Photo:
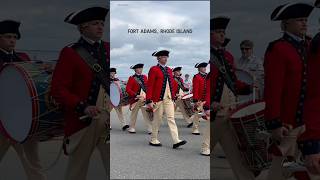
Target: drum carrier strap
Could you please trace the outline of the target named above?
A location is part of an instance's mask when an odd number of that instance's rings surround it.
[[[74,48],[76,51],[84,61],[85,61],[95,74],[98,79],[100,80],[103,87],[110,96],[109,87],[108,88],[109,83],[108,77],[109,77],[107,73],[101,66],[95,58],[84,48],[80,46],[78,46]]]
[[[146,88],[142,81],[137,77],[135,75],[134,78],[136,81],[140,86],[140,89],[141,87],[143,91],[146,92]]]
[[[99,81],[100,80],[102,86],[105,90],[107,93],[107,99],[109,99],[110,93],[109,76],[104,68],[98,63],[99,61],[94,58],[86,49],[80,46],[78,46],[74,47],[75,50],[78,54],[87,64],[92,70],[95,74],[95,79],[96,77]],[[110,139],[109,126],[111,126],[107,123],[106,122],[106,127],[107,135],[105,139],[105,143],[107,143]],[[104,53],[105,52],[105,48],[101,48],[104,50],[102,52]],[[106,59],[107,58],[102,58],[102,60]],[[110,121],[106,121],[109,122],[110,124]]]

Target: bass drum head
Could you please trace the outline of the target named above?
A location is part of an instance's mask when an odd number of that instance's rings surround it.
[[[110,100],[112,105],[115,106],[115,107],[119,105],[120,101],[121,94],[120,93],[119,86],[117,84],[113,83],[111,83],[110,86]]]
[[[32,128],[32,111],[33,113],[32,101],[28,84],[27,84],[25,75],[23,73],[23,69],[13,64],[7,64],[0,73],[0,125],[4,131],[4,135],[10,139],[17,142],[23,142],[27,139],[30,132]]]

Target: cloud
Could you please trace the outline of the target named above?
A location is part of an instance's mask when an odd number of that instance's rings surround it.
[[[128,22],[115,18],[111,18],[113,19],[110,19],[110,24],[111,24],[110,28],[111,30],[121,28],[121,26],[126,26],[127,28]]]
[[[128,77],[132,72],[127,69],[132,65],[138,63],[145,63],[145,72],[149,68],[157,63],[156,59],[150,55],[155,51],[163,49],[171,50],[168,65],[173,67],[182,65],[188,74],[197,73],[193,67],[196,62],[209,60],[209,8],[209,1],[138,1],[134,2],[126,1],[117,2],[112,0],[111,5],[111,30],[110,34],[111,44],[111,63],[113,67],[119,65],[118,75],[121,77]],[[167,28],[182,29],[192,29],[192,33],[178,33],[168,34],[158,33],[152,34],[128,33],[128,28],[144,28],[151,29],[155,28],[158,30]],[[119,66],[126,62],[128,66]],[[133,45],[132,50],[127,44]]]
[[[134,45],[132,44],[124,44],[122,47],[118,48],[112,48],[111,51],[111,58],[119,56],[128,56],[133,53],[134,53]]]
[[[192,45],[198,45],[203,43],[199,40],[193,39],[189,37],[170,37],[170,42],[169,40],[168,44],[173,45],[187,45],[185,46]]]

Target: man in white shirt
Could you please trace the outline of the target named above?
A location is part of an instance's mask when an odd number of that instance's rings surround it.
[[[258,87],[259,93],[256,95],[258,95],[257,99],[261,98],[263,96],[264,82],[263,60],[255,56],[253,53],[254,43],[250,40],[243,40],[240,44],[240,48],[242,55],[236,62],[236,68],[242,70],[243,70],[249,73],[253,76]]]

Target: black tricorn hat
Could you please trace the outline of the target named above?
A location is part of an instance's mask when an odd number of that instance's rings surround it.
[[[284,20],[298,18],[302,18],[309,17],[310,14],[314,8],[314,6],[310,4],[306,3],[288,3],[279,6],[276,8],[274,10],[271,15],[271,20],[274,21]]]
[[[132,69],[143,68],[144,64],[140,63],[135,65],[134,65],[130,67]]]
[[[156,52],[152,53],[152,56],[157,56],[155,57],[162,56],[168,56],[169,58],[169,53],[171,53],[167,50],[162,50],[160,51],[154,51]]]
[[[105,21],[105,18],[107,14],[109,11],[109,9],[102,7],[92,7],[82,10],[70,13],[65,19],[64,22],[66,22],[72,24],[77,25],[94,20],[101,20]]]
[[[212,18],[210,21],[210,31],[218,29],[224,29],[224,31],[227,27],[230,21],[230,18],[224,16],[220,16],[218,17]]]
[[[175,67],[173,70],[173,72],[177,71],[181,71],[182,67]]]
[[[21,23],[13,20],[5,20],[0,22],[0,34],[11,33],[17,34],[19,40],[21,37],[21,35],[19,29]]]
[[[195,66],[195,68],[207,67],[208,63],[204,62],[200,63],[197,63]]]
[[[115,72],[116,74],[116,68],[110,68],[110,72]]]

